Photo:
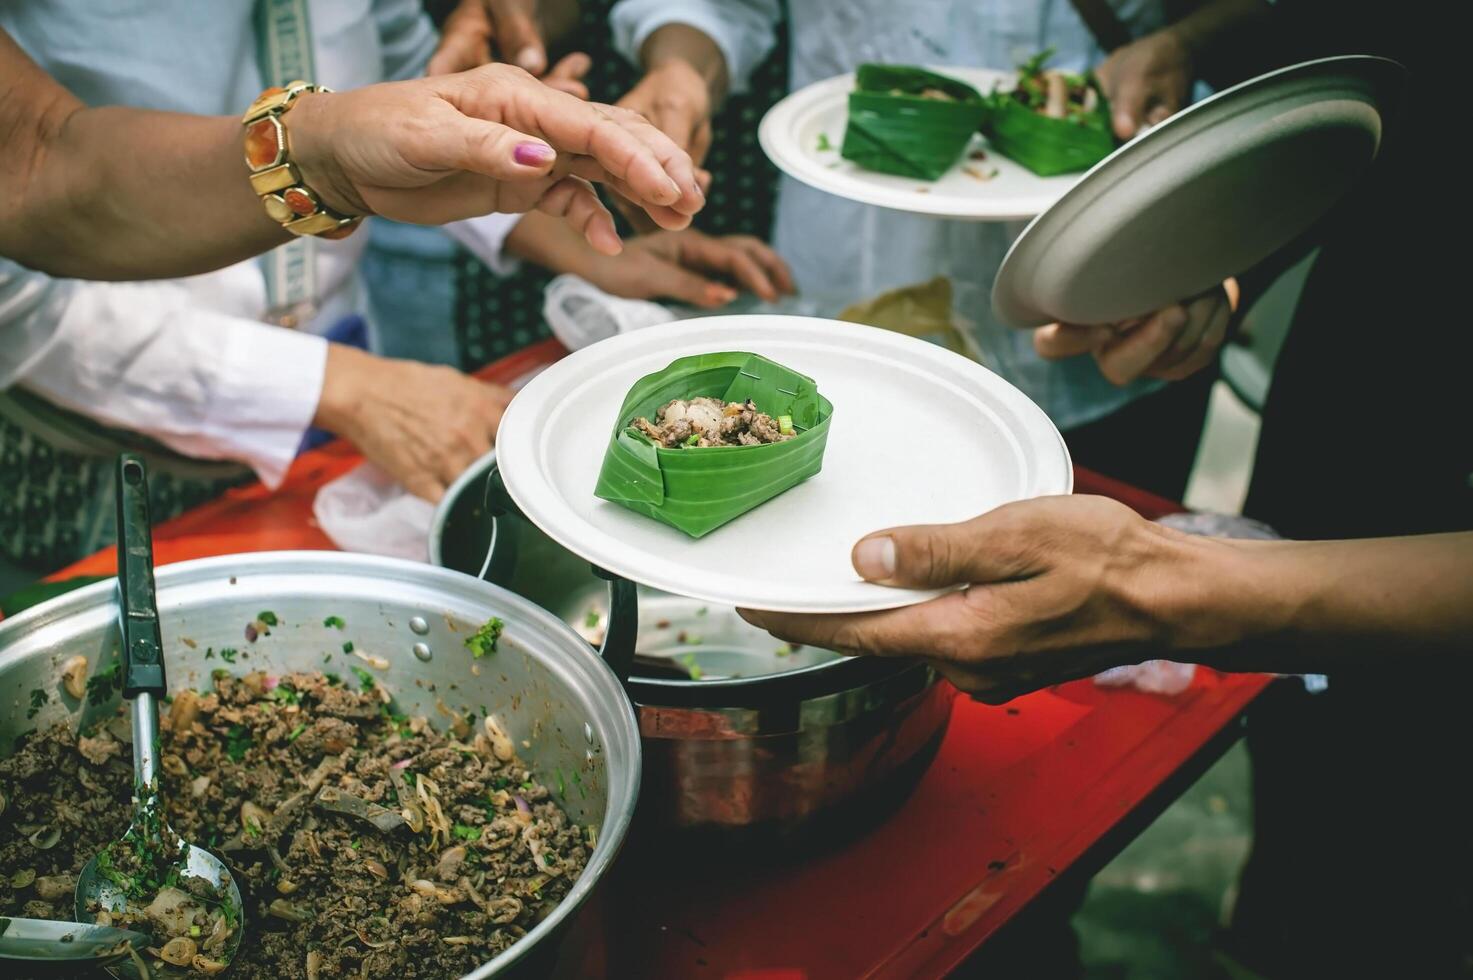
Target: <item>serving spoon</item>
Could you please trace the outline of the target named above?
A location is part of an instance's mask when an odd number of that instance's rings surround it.
[[[63,921],[0,916],[0,960],[18,961],[50,972],[89,966],[106,966],[129,956],[129,946],[138,951],[149,945],[150,937],[135,931]]]
[[[122,648],[123,695],[130,703],[135,788],[132,820],[121,841],[110,845],[86,864],[79,878],[75,896],[75,916],[80,923],[95,923],[100,911],[123,912],[132,904],[135,909],[152,901],[153,895],[137,896],[135,882],[99,859],[109,855],[113,847],[121,845],[156,861],[167,856],[168,866],[158,869],[160,879],[200,879],[218,894],[230,928],[224,955],[218,958],[228,963],[238,950],[244,930],[241,897],[237,884],[222,861],[209,852],[183,840],[168,824],[158,778],[158,702],[167,692],[153,571],[153,559],[145,467],[139,456],[122,453],[117,465],[118,592]]]

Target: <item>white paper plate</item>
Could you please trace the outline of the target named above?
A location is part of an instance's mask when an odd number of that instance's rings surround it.
[[[656,326],[594,344],[550,366],[513,399],[500,426],[497,451],[506,488],[525,515],[555,542],[608,571],[660,590],[732,606],[810,613],[866,611],[907,605],[936,594],[886,588],[861,581],[850,566],[851,547],[865,534],[894,525],[963,521],[1011,500],[1072,491],[1072,468],[1063,440],[1045,414],[1022,393],[982,366],[934,345],[880,329],[815,318],[752,315],[703,318]],[[757,352],[814,378],[835,407],[821,473],[699,540],[594,496],[596,480],[623,401],[632,383],[683,356],[727,350]]]
[[[1031,218],[1047,208],[1079,180],[1079,174],[1041,178],[1013,161],[991,151],[983,137],[976,135],[968,152],[983,151],[986,159],[970,159],[968,154],[936,182],[865,171],[839,155],[847,123],[847,99],[855,84],[852,72],[812,84],[782,99],[765,114],[757,132],[762,150],[777,167],[801,182],[844,198],[896,210],[961,219],[1000,221]],[[1015,85],[1016,73],[978,68],[937,67],[932,70],[966,82],[985,95],[999,86],[1009,90]],[[981,180],[967,170],[983,174],[998,171],[990,180]],[[826,139],[829,149],[819,149]]]
[[[1198,293],[1253,266],[1307,230],[1340,199],[1365,172],[1379,147],[1384,112],[1402,89],[1406,71],[1393,61],[1365,56],[1348,56],[1301,64],[1261,76],[1195,104],[1123,146],[1093,168],[1053,206],[1037,217],[1014,243],[996,278],[992,304],[1001,321],[1026,329],[1054,322],[1109,323],[1144,314]]]

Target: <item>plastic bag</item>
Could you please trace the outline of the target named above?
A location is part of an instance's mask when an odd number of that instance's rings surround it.
[[[577,350],[613,336],[676,319],[676,314],[658,303],[614,297],[578,276],[566,274],[554,278],[547,286],[544,296],[544,315],[554,336],[569,350]]]
[[[428,538],[435,509],[433,504],[409,493],[389,475],[371,463],[363,463],[348,473],[323,486],[314,498],[313,513],[319,525],[337,547],[343,550],[420,561],[429,561]]]

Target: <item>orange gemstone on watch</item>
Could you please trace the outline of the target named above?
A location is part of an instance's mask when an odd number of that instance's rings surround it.
[[[318,208],[317,201],[311,193],[302,188],[292,187],[284,191],[281,196],[289,208],[298,216],[305,216],[315,213]]]
[[[246,159],[252,170],[259,170],[278,164],[282,155],[282,131],[279,123],[275,117],[267,116],[250,124],[246,127],[244,140]]]

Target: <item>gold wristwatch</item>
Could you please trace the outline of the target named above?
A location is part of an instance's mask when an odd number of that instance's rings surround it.
[[[362,221],[362,217],[339,214],[322,203],[317,193],[304,183],[300,171],[292,162],[290,142],[284,117],[299,96],[309,93],[328,93],[331,89],[297,80],[284,87],[269,87],[260,94],[243,116],[245,156],[252,185],[269,216],[295,235],[306,235],[332,239],[342,238],[352,233]]]

